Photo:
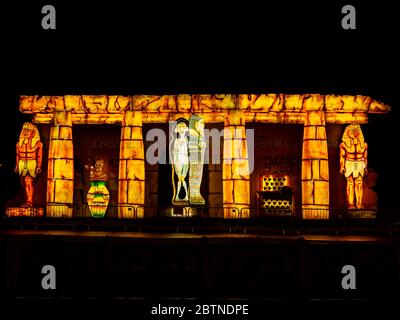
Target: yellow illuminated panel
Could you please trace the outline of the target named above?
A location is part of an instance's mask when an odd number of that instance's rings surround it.
[[[72,125],[71,114],[66,112],[55,112],[52,125],[50,131],[50,136],[48,162],[47,187],[47,208],[46,213],[48,217],[72,217],[73,192],[74,184],[74,159],[72,133]]]
[[[288,94],[184,94],[180,95],[145,95],[123,96],[91,95],[41,96],[20,96],[20,112],[33,115],[33,122],[43,124],[51,124],[48,152],[47,195],[47,215],[51,217],[72,216],[74,169],[74,161],[72,131],[73,125],[86,124],[110,124],[121,125],[120,153],[119,158],[119,188],[118,198],[120,218],[129,218],[142,217],[145,200],[145,186],[144,151],[142,129],[142,123],[165,123],[182,117],[187,119],[194,114],[199,115],[205,123],[213,123],[224,122],[225,130],[222,168],[224,217],[248,217],[250,202],[250,182],[245,123],[252,122],[295,124],[304,124],[301,183],[302,187],[302,205],[304,218],[328,219],[329,197],[329,164],[325,123],[344,124],[355,123],[359,124],[368,123],[368,113],[388,113],[391,107],[367,96],[352,95]],[[362,208],[362,190],[361,173],[354,175],[357,170],[351,164],[351,154],[362,157],[356,161],[363,161],[366,167],[366,148],[354,151],[344,140],[341,149],[341,170],[347,179],[355,179],[356,189],[352,192],[347,191],[348,207]],[[241,139],[233,138],[232,132],[240,132]],[[33,164],[29,163],[27,170],[32,171]],[[199,195],[197,203],[205,203]],[[266,182],[266,188],[273,187]]]
[[[121,131],[119,167],[119,190],[118,194],[119,200],[119,209],[118,216],[121,218],[139,218],[143,217],[143,212],[140,208],[144,206],[145,196],[145,175],[144,152],[142,129],[142,116],[141,112],[133,111],[127,111],[124,115]]]
[[[306,113],[306,117],[304,125],[302,159],[302,210],[304,219],[329,219],[329,178],[328,151],[325,127],[325,117],[324,112],[318,111],[311,111]]]
[[[234,110],[228,113],[224,123],[224,135],[223,158],[223,194],[224,218],[248,218],[249,216],[250,196],[250,188],[249,167],[247,149],[247,145],[245,129],[245,122],[243,118],[243,114],[239,111]]]
[[[119,96],[93,95],[40,96],[20,96],[20,111],[27,114],[50,113],[62,111],[77,114],[122,114],[126,111],[140,111],[148,113],[154,113],[154,117],[158,113],[195,113],[199,114],[238,110],[248,113],[271,112],[301,113],[312,111],[324,111],[328,113],[386,113],[390,111],[390,107],[378,101],[366,96],[303,94],[243,94],[235,95],[231,94],[197,95],[181,94],[183,95],[164,95],[160,96],[152,95]]]

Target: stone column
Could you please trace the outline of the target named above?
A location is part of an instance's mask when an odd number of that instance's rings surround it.
[[[242,112],[238,110],[231,110],[226,114],[224,122],[224,136],[222,181],[223,179],[223,196],[224,218],[236,218],[240,217],[245,218],[249,218],[249,212],[250,200],[250,190],[249,167],[247,149],[247,144],[245,126],[245,121]]]
[[[305,117],[303,141],[302,160],[302,215],[304,219],[329,219],[329,176],[328,153],[327,141],[325,125],[325,115],[323,111],[308,111]]]
[[[151,165],[146,160],[145,165],[145,177],[146,175],[145,184],[145,203],[148,208],[146,212],[146,217],[152,216],[156,216],[159,214],[157,206],[158,206],[158,178],[159,168],[158,163]]]
[[[143,217],[144,213],[143,209],[145,197],[145,175],[144,152],[144,148],[142,130],[142,115],[141,111],[125,111],[122,123],[120,146],[119,167],[119,188],[118,201],[119,205],[118,218],[138,218]]]
[[[74,186],[74,164],[72,132],[72,127],[71,112],[55,111],[52,124],[50,131],[50,136],[48,162],[47,187],[47,197],[46,195],[47,206],[46,211],[47,217],[72,217],[72,210]]]

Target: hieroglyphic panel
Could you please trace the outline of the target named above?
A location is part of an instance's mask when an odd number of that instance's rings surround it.
[[[242,111],[237,110],[233,110],[228,112],[224,122],[224,136],[223,159],[222,173],[223,183],[223,196],[224,218],[249,218],[249,212],[250,200],[250,188],[249,167],[247,149],[247,144],[245,128],[245,122]]]
[[[354,96],[346,95],[325,95],[325,108],[327,112],[368,112],[372,100],[370,97],[358,95]]]
[[[128,110],[133,110],[151,113],[170,112],[187,112],[201,114],[239,109],[246,113],[266,113],[273,112],[296,113],[310,111],[324,110],[328,113],[386,113],[390,111],[390,107],[367,96],[357,95],[331,95],[309,94],[219,94],[183,94],[179,95],[145,95],[123,96],[91,95],[40,96],[20,96],[20,111],[24,113],[52,113],[56,111],[69,111],[73,113],[122,113]],[[330,122],[334,119],[330,116]]]
[[[192,112],[197,113],[221,112],[221,111],[237,109],[237,95],[225,94],[206,95],[192,95]]]
[[[278,112],[283,109],[284,101],[284,94],[240,94],[238,98],[239,100],[239,109],[248,112],[270,112],[268,111]]]
[[[142,113],[139,111],[125,111],[121,131],[119,165],[119,187],[118,198],[119,207],[118,218],[139,218],[143,217],[143,212],[142,208],[145,203],[145,175],[144,152],[144,147],[142,131]]]
[[[178,96],[174,95],[166,95],[162,96],[150,95],[139,95],[132,97],[132,110],[140,110],[148,112],[177,112],[178,110],[177,106],[178,102]]]
[[[325,126],[325,117],[323,111],[311,111],[306,113],[306,117],[304,125],[302,161],[302,173],[301,177],[302,183],[302,210],[304,219],[329,219],[329,178],[328,151]]]
[[[72,125],[71,114],[68,112],[55,112],[52,125],[50,131],[50,136],[48,162],[47,187],[47,208],[46,212],[48,217],[61,217],[63,216],[72,217],[73,192],[74,190],[74,159],[72,133]]]

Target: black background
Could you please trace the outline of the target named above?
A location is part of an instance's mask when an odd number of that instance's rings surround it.
[[[172,1],[129,5],[121,1],[84,3],[80,2],[51,2],[57,9],[57,30],[45,30],[41,29],[41,7],[49,1],[30,3],[17,2],[2,6],[2,76],[7,89],[27,94],[103,93],[118,94],[195,92],[313,92],[366,94],[379,98],[395,93],[398,62],[398,15],[395,6],[381,1],[377,3],[354,3],[357,14],[357,30],[345,30],[341,29],[341,7],[348,2],[304,2],[293,4],[282,1],[276,3],[253,1],[237,4],[208,3],[203,1],[191,2],[190,6]]]
[[[1,98],[1,108],[0,131],[4,144],[0,154],[0,159],[8,186],[3,193],[10,197],[15,192],[18,178],[7,174],[14,165],[14,148],[22,123],[29,118],[18,111],[19,95],[110,94],[130,95],[138,94],[211,93],[314,93],[368,95],[393,107],[389,116],[371,116],[366,138],[370,146],[370,165],[379,170],[378,191],[385,207],[396,207],[396,185],[400,178],[395,152],[396,148],[399,98],[398,89],[399,80],[398,11],[392,2],[301,1],[302,3],[246,1],[242,3],[213,3],[201,1],[182,4],[176,1],[134,3],[130,5],[124,1],[100,2],[42,1],[23,3],[18,1],[1,6]],[[342,30],[342,6],[352,4],[356,9],[357,30]],[[47,3],[56,7],[56,30],[42,30],[42,7]]]

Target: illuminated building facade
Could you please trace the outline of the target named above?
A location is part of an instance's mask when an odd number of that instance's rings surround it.
[[[365,209],[361,202],[364,175],[366,171],[354,168],[366,159],[366,153],[354,146],[354,137],[347,141],[353,141],[352,147],[340,144],[347,125],[357,126],[362,134],[360,125],[368,124],[368,114],[388,113],[391,107],[366,96],[346,96],[311,94],[246,94],[194,95],[184,94],[157,96],[143,95],[137,96],[81,96],[76,95],[54,96],[21,96],[20,101],[20,112],[32,115],[32,122],[39,127],[45,146],[47,170],[44,166],[40,182],[36,192],[46,194],[45,198],[37,203],[46,207],[46,217],[72,217],[76,215],[77,198],[88,191],[77,182],[77,175],[85,175],[84,170],[77,170],[77,161],[83,166],[110,155],[99,147],[99,154],[87,154],[88,148],[77,146],[84,140],[91,141],[102,134],[110,143],[110,153],[117,152],[117,158],[106,160],[108,182],[110,207],[115,206],[114,218],[138,218],[156,215],[166,209],[185,212],[205,212],[208,217],[245,218],[267,214],[293,215],[297,208],[304,219],[328,219],[332,207],[340,207],[361,210]],[[151,128],[164,128],[168,122],[180,122],[180,134],[188,133],[188,151],[198,148],[200,155],[204,148],[198,137],[194,145],[194,131],[190,122],[195,117],[204,122],[205,128],[223,130],[223,141],[219,150],[209,147],[210,158],[217,154],[220,163],[185,162],[167,167],[146,161],[148,133]],[[247,135],[247,129],[254,129],[254,140],[250,145]],[[347,187],[336,183],[344,176],[347,180]],[[9,215],[15,213],[16,207],[10,206],[7,211]],[[347,192],[347,203],[339,199]],[[186,146],[175,152],[185,152]],[[354,193],[357,205],[353,205]],[[249,160],[251,156],[254,161],[253,165]]]

